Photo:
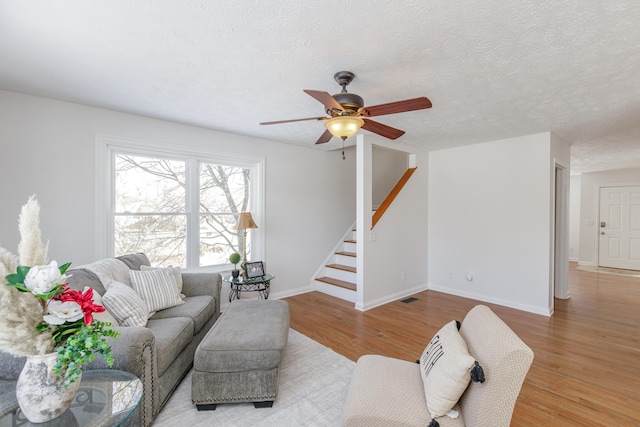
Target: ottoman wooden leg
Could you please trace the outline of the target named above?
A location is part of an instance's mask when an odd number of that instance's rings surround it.
[[[257,408],[271,408],[273,405],[274,401],[262,401],[260,402],[254,402],[254,407]]]
[[[217,406],[217,404],[197,404],[196,406],[198,411],[212,410],[216,410]]]

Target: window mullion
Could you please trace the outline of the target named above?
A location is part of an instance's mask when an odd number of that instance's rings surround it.
[[[190,159],[187,164],[186,200],[187,224],[187,268],[192,269],[198,268],[200,263],[200,252],[199,248],[200,244],[199,197],[199,163],[197,159]]]

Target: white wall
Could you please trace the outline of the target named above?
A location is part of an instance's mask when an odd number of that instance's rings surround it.
[[[588,173],[581,175],[580,207],[579,264],[593,266],[597,265],[598,259],[597,252],[598,248],[597,244],[598,228],[598,211],[599,189],[603,186],[610,186],[630,184],[640,185],[640,169],[626,169],[622,170]]]
[[[373,145],[383,146],[388,143],[375,136],[359,135],[357,143],[358,167],[358,188],[357,229],[358,263],[357,267],[358,285],[356,300],[356,309],[366,310],[423,290],[427,289],[427,201],[428,153],[416,151],[415,147],[405,147],[395,142],[391,145],[395,150],[404,151],[405,162],[403,172],[407,169],[407,153],[415,153],[416,170],[394,201],[372,230],[371,198]],[[395,179],[394,185],[402,174]]]
[[[552,194],[553,156],[561,156],[568,163],[568,148],[560,149],[553,146],[550,132],[433,152],[429,155],[429,201],[428,218],[429,240],[428,244],[429,288],[546,315],[552,313],[549,304],[551,270]]]
[[[378,208],[403,175],[407,169],[407,153],[374,144],[372,156],[372,203],[374,209]]]
[[[264,261],[277,277],[272,283],[272,296],[279,297],[310,289],[309,278],[355,218],[355,156],[352,152],[344,162],[336,153],[302,148],[122,113],[4,91],[0,91],[0,174],[2,207],[0,211],[0,246],[16,253],[19,239],[17,220],[21,207],[31,195],[36,194],[41,204],[41,226],[43,238],[50,241],[49,258],[78,265],[95,260],[98,249],[94,242],[95,194],[95,142],[97,133],[142,140],[167,145],[177,144],[194,149],[200,148],[231,153],[247,153],[266,158],[266,204],[265,219],[266,253]]]

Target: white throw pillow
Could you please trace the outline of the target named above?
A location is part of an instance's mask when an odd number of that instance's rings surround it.
[[[469,353],[466,343],[458,331],[457,322],[453,320],[445,325],[433,338],[424,351],[420,359],[420,365],[424,388],[427,407],[432,417],[436,418],[443,416],[454,407],[467,387],[471,378],[470,373],[476,361]]]
[[[119,322],[115,318],[105,307],[105,311],[97,313],[93,313],[93,319],[99,321],[104,322],[111,323],[112,326],[119,326]],[[99,305],[104,307],[101,295],[93,288],[93,300],[94,304]],[[91,287],[85,286],[83,290],[83,294]]]
[[[141,271],[147,271],[159,269],[167,269],[171,271],[174,275],[179,294],[182,293],[183,283],[181,269],[180,267],[175,267],[171,266],[165,267],[152,267],[144,265],[140,265]]]
[[[102,301],[106,309],[116,318],[120,325],[129,327],[134,326],[140,326],[144,327],[147,323],[149,310],[147,305],[143,299],[130,287],[122,283],[114,281],[110,285],[104,296],[102,297]]]
[[[168,268],[163,268],[146,271],[130,270],[130,277],[133,289],[138,293],[147,304],[149,311],[153,312],[179,305],[184,303],[180,296],[172,269]]]
[[[96,274],[101,282],[106,291],[109,287],[111,282],[116,281],[131,287],[129,280],[129,268],[126,264],[119,260],[114,258],[106,258],[101,260],[93,262],[93,263],[76,267],[76,269],[84,268]]]

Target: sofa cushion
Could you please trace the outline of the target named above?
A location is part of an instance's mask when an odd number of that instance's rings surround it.
[[[141,266],[145,265],[149,266],[150,264],[149,260],[144,253],[138,253],[134,254],[129,254],[117,257],[115,258],[125,264],[130,270],[140,270]]]
[[[173,272],[169,269],[156,269],[148,271],[130,270],[131,283],[133,288],[142,298],[146,302],[150,312],[153,312],[174,306],[184,304],[179,293]]]
[[[146,326],[147,324],[149,310],[143,299],[130,287],[119,282],[114,281],[110,284],[109,288],[102,298],[105,308],[117,319],[121,326]]]
[[[198,347],[194,361],[194,369],[203,372],[238,372],[256,370],[269,370],[279,366],[283,350],[287,344],[290,316],[288,302],[280,300],[267,300],[247,299],[233,301],[219,318],[203,339]]]
[[[158,373],[161,377],[167,369],[173,362],[187,345],[192,341],[194,334],[194,324],[191,319],[183,317],[173,317],[175,318],[157,319],[148,320],[147,326],[155,336],[158,364]]]
[[[195,334],[199,333],[214,314],[216,309],[213,296],[203,295],[202,296],[190,297],[186,297],[184,300],[184,304],[159,311],[154,314],[150,319],[160,319],[178,317],[185,317],[190,318],[194,321]]]
[[[475,364],[475,360],[469,353],[466,343],[458,331],[457,322],[453,320],[442,327],[434,337],[424,351],[420,359],[420,369],[424,386],[424,390],[428,409],[431,415],[435,418],[443,416],[454,407],[467,387],[471,378],[470,373]]]

